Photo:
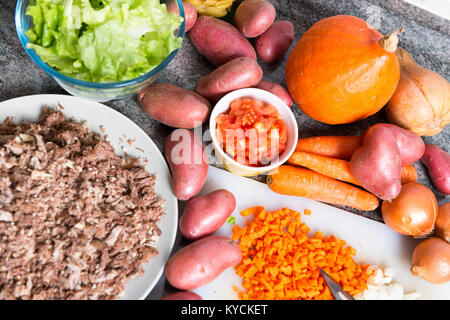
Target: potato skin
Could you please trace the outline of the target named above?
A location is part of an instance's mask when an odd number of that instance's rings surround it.
[[[148,115],[152,118],[170,127],[191,129],[200,125],[206,121],[211,111],[211,106],[209,101],[192,91],[173,85],[165,83],[151,85],[137,94],[138,101]]]
[[[277,21],[265,32],[258,37],[255,42],[255,46],[258,57],[263,61],[269,63],[274,62],[281,59],[286,53],[294,40],[294,27],[292,23],[288,21]]]
[[[420,136],[410,131],[397,126],[392,124],[380,123],[373,126],[385,127],[389,129],[393,134],[399,149],[402,165],[403,166],[409,165],[415,162],[420,159],[425,151],[425,146],[424,142]]]
[[[236,207],[236,199],[232,193],[224,189],[219,189],[203,196],[193,198],[189,200],[181,217],[179,223],[180,230],[183,236],[189,239],[194,240],[214,233],[224,224]]]
[[[421,159],[422,163],[426,166],[431,179],[433,183],[437,190],[449,196],[450,192],[450,155],[436,145],[432,144],[427,144],[425,147],[425,151]]]
[[[167,279],[172,286],[182,290],[192,290],[208,283],[212,281],[220,275],[224,270],[237,264],[242,260],[242,253],[238,245],[232,242],[230,238],[219,236],[209,236],[193,242],[175,253],[168,261],[165,268]]]
[[[191,31],[190,30],[195,25],[197,18],[197,11],[195,7],[189,3],[185,1],[182,1],[185,17],[185,32]],[[175,13],[179,15],[178,5],[175,1],[171,1],[167,6],[167,9],[169,13]]]
[[[210,16],[200,16],[189,34],[192,43],[199,53],[206,57],[213,65],[220,66],[237,57],[248,57],[256,60],[256,53],[254,48],[252,45],[234,26],[227,22]]]
[[[241,57],[232,60],[229,62],[219,67],[209,74],[201,78],[197,83],[195,87],[195,91],[207,99],[212,102],[216,102],[225,95],[230,92],[238,89],[252,87],[259,83],[263,75],[263,71],[262,70],[254,59],[246,57]]]
[[[172,187],[174,194],[178,200],[188,200],[199,193],[206,181],[208,170],[207,158],[202,141],[190,130],[182,129],[175,129],[166,139],[164,149],[164,154],[172,173]]]
[[[274,6],[270,3],[266,1],[262,0],[246,0],[242,2],[236,10],[234,17],[234,23],[239,30],[245,37],[252,38],[256,37],[260,35],[266,31],[273,23],[275,19],[276,13]]]
[[[288,107],[291,107],[293,103],[293,100],[288,91],[282,86],[278,84],[269,81],[263,80],[261,80],[255,87],[272,93],[278,97],[284,102],[285,102]]]
[[[203,298],[199,295],[193,292],[187,291],[180,291],[170,294],[169,294],[160,299],[163,300],[203,300]]]
[[[396,198],[401,190],[401,160],[400,155],[396,141],[392,133],[388,128],[381,126],[373,126],[366,132],[363,142],[363,146],[356,150],[351,159],[350,164],[352,174],[361,185],[367,190],[383,200],[390,200]]]

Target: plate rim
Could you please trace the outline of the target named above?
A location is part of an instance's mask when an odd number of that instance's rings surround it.
[[[128,117],[111,107],[99,102],[88,100],[78,97],[66,94],[35,94],[31,95],[26,95],[0,101],[0,108],[7,104],[13,103],[17,101],[36,98],[37,99],[48,99],[49,103],[59,103],[64,104],[64,100],[71,100],[82,103],[94,105],[98,108],[114,113],[115,115],[124,120],[134,127],[149,140],[150,146],[156,150],[155,154],[159,157],[163,164],[163,170],[167,170],[168,175],[171,176],[171,172],[163,155],[153,140],[144,130]],[[172,190],[172,199],[163,199],[166,201],[173,201],[174,209],[173,217],[175,227],[170,237],[170,242],[168,248],[168,254],[167,259],[163,259],[163,264],[159,271],[155,273],[155,277],[154,278],[143,293],[137,300],[144,300],[149,295],[163,275],[166,263],[169,258],[172,251],[173,251],[176,239],[178,227],[178,201]],[[138,278],[144,274],[136,275],[129,280]],[[152,262],[151,258],[149,261],[143,264],[143,266]],[[121,295],[116,300],[124,300]],[[77,120],[85,120],[89,123],[89,119],[74,119]],[[103,133],[93,129],[92,131],[102,134]],[[169,216],[169,213],[165,211],[165,216]],[[125,283],[125,289],[122,294],[127,290]],[[2,123],[5,119],[0,119]],[[44,108],[44,105],[39,106]],[[12,116],[14,120],[14,115],[12,115]],[[149,174],[153,174],[150,171]],[[64,114],[64,109],[62,111]]]

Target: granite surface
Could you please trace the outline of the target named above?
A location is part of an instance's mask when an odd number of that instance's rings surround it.
[[[353,0],[269,0],[277,8],[277,20],[289,20],[295,25],[296,41],[314,23],[323,18],[334,15],[345,14],[357,16],[369,22],[384,35],[402,27],[406,30],[400,37],[400,45],[412,54],[418,63],[441,74],[448,80],[450,79],[449,61],[450,45],[450,21],[439,17],[399,0],[369,0],[365,1]],[[15,1],[7,0],[0,0],[0,101],[26,95],[50,93],[65,94],[55,81],[48,76],[33,63],[22,48],[15,31],[14,18]],[[166,82],[192,89],[199,78],[213,70],[213,66],[193,48],[188,36],[183,40],[183,47],[174,59],[158,78],[157,82]],[[298,121],[300,137],[319,135],[357,135],[374,123],[387,121],[383,110],[369,118],[352,124],[331,126],[312,120],[294,106],[293,110]],[[173,130],[149,118],[142,110],[134,97],[105,103],[105,104],[127,116],[145,131],[155,142],[161,151],[165,137]],[[271,64],[261,63],[264,73],[264,79],[273,81],[285,85],[284,68],[288,54],[283,61]],[[415,164],[419,175],[418,181],[430,187],[437,196],[439,203],[449,202],[449,197],[438,192],[432,185],[424,166],[419,162]],[[447,126],[439,135],[424,138],[425,142],[439,144],[445,151],[450,152],[450,126]],[[162,278],[148,298],[158,298],[166,291],[171,290]],[[349,209],[353,212],[381,222],[381,216],[379,211],[364,213]],[[178,235],[175,250],[186,241]],[[180,212],[183,208],[183,203],[180,203]],[[224,18],[230,19],[231,14]]]

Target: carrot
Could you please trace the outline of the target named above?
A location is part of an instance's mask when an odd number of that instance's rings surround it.
[[[360,186],[360,184],[354,177],[351,172],[350,166],[350,162],[345,160],[333,158],[305,152],[295,151],[287,161],[290,164],[304,167],[328,177],[347,182]],[[402,184],[417,181],[417,172],[413,165],[403,166],[401,172]]]
[[[364,211],[371,211],[376,209],[379,205],[379,201],[377,197],[370,193],[359,188],[323,175],[307,169],[287,165],[283,165],[269,172],[267,179],[267,185],[275,192],[282,194],[306,197],[315,200],[337,205],[349,206]]]
[[[368,265],[359,265],[352,259],[357,250],[346,245],[346,242],[332,235],[327,237],[320,232],[316,232],[311,238],[307,234],[311,229],[301,221],[301,213],[285,208],[272,212],[268,212],[262,207],[255,207],[244,210],[247,216],[250,210],[255,216],[242,228],[237,225],[233,228],[233,239],[237,240],[243,255],[241,262],[235,268],[236,274],[242,278],[242,285],[245,290],[238,290],[238,298],[245,300],[333,300],[332,295],[319,271],[318,267],[323,269],[351,294],[355,295],[367,288],[367,280],[372,275]]]
[[[351,183],[356,185],[360,185],[359,183],[353,176],[350,169],[350,162],[348,161],[320,155],[298,151],[295,151],[288,160],[288,163],[291,164],[300,166],[305,167],[314,171],[322,174],[331,178]]]
[[[416,182],[418,176],[415,167],[412,165],[406,165],[408,166],[403,166],[401,170],[401,183],[404,184],[412,182]]]
[[[314,137],[304,138],[298,140],[295,152],[297,151],[307,152],[339,159],[350,160],[353,154],[361,145],[361,138],[358,136],[318,136]]]

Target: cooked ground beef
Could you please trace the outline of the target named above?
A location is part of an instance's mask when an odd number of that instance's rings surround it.
[[[158,253],[154,246],[161,232],[157,225],[163,215],[163,200],[158,198],[154,190],[155,180],[136,160],[125,160],[114,153],[113,147],[96,133],[90,131],[83,125],[67,119],[61,111],[45,109],[39,122],[14,124],[10,118],[0,125],[0,299],[114,299],[120,296],[128,279],[142,273],[142,265]]]

